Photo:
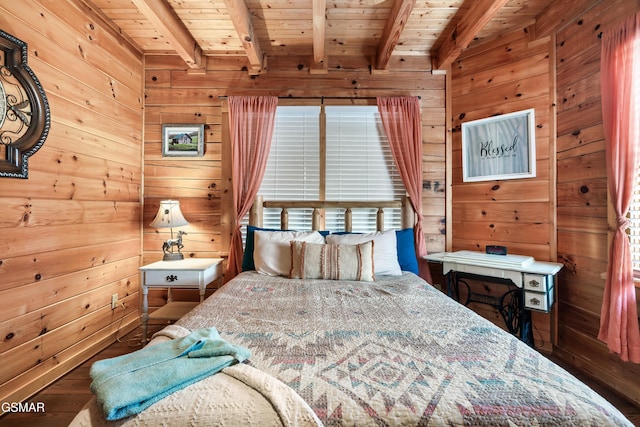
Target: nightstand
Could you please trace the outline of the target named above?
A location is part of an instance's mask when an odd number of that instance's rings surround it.
[[[189,258],[184,260],[170,261],[159,261],[140,267],[141,281],[141,287],[143,296],[141,322],[142,320],[142,334],[143,346],[147,341],[147,329],[149,319],[172,320],[177,320],[200,303],[194,302],[174,302],[172,298],[172,289],[199,289],[200,302],[203,301],[207,285],[222,278],[222,259],[212,258]],[[168,292],[167,304],[148,315],[148,288],[166,288]]]

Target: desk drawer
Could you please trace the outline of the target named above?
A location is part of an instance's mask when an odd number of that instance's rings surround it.
[[[183,287],[193,287],[198,288],[201,275],[201,271],[185,271],[157,270],[152,271],[147,271],[145,274],[145,284],[148,286],[162,286],[166,287],[168,286],[176,288]]]
[[[546,293],[533,292],[529,291],[524,291],[524,303],[525,309],[530,310],[535,310],[545,312],[549,312],[554,300],[554,288],[550,288]]]
[[[523,286],[525,290],[530,290],[536,292],[547,292],[553,285],[553,276],[524,273],[523,278],[524,281]]]

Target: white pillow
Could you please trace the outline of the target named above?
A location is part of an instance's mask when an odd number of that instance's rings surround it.
[[[324,238],[318,231],[308,232],[286,231],[266,231],[256,230],[254,234],[254,262],[256,271],[260,273],[275,276],[289,276],[291,268],[291,252],[290,241],[304,241],[314,243],[324,243]]]
[[[325,237],[328,244],[335,244],[352,245],[366,242],[372,240],[374,241],[374,275],[401,275],[402,273],[397,257],[396,230],[389,230],[384,232],[380,232],[360,234],[330,234]]]

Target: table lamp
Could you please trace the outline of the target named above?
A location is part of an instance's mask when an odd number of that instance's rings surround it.
[[[179,201],[171,200],[165,200],[160,202],[159,210],[149,226],[156,228],[170,228],[171,232],[171,238],[163,243],[163,253],[164,251],[163,261],[183,260],[185,256],[180,252],[184,245],[182,243],[182,236],[188,234],[183,231],[179,231],[175,239],[173,235],[173,228],[178,227],[185,226],[189,224],[182,214]]]

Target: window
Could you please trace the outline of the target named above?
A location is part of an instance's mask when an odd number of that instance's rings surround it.
[[[628,216],[630,221],[630,226],[628,230],[630,241],[634,274],[636,280],[640,280],[640,167],[636,174],[636,181],[634,187],[633,198],[630,207]],[[636,106],[640,103],[640,38],[637,37],[633,45],[635,61],[633,65],[633,92]],[[636,286],[640,286],[640,283],[636,282]]]
[[[627,233],[629,234],[631,255],[634,274],[636,281],[636,286],[640,287],[640,167],[636,175],[636,181],[634,187],[633,198],[629,210],[628,217],[630,224]]]
[[[318,200],[320,191],[320,148],[319,144],[320,134],[320,116],[321,108],[317,106],[304,107],[286,106],[278,106],[276,114],[272,143],[263,181],[258,194],[264,196],[266,200]],[[300,230],[310,230],[312,221],[312,209],[300,209],[289,212],[289,220],[290,228]],[[280,228],[280,209],[264,209],[264,226],[268,228]]]
[[[267,200],[326,200],[330,201],[351,200],[397,200],[405,195],[405,189],[391,153],[390,147],[376,106],[279,106],[277,110],[273,140],[264,178],[259,193]],[[352,231],[357,232],[375,231],[375,209],[353,209]],[[289,228],[299,230],[311,230],[312,209],[289,209]],[[336,231],[344,229],[344,211],[340,209],[328,209],[325,213],[325,229]],[[385,228],[399,228],[401,224],[401,209],[385,209]],[[264,209],[264,227],[280,228],[280,209]]]
[[[399,200],[405,193],[405,188],[395,164],[387,138],[376,106],[355,107],[351,106],[327,106],[325,109],[326,117],[326,189],[325,200],[356,200],[360,201],[381,200]],[[353,231],[375,231],[375,209],[353,210]],[[331,230],[343,230],[343,210],[327,210],[325,228]],[[385,228],[399,228],[401,219],[400,209],[385,209]]]
[[[628,230],[630,241],[634,274],[638,280],[640,277],[640,171],[636,176],[636,181],[634,189],[633,199],[629,211],[628,217],[630,221],[630,226]]]

